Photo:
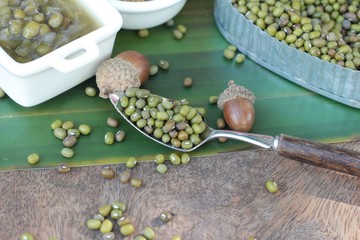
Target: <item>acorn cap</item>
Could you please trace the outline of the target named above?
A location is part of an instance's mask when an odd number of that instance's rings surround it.
[[[227,101],[232,100],[238,98],[245,98],[249,99],[254,105],[255,100],[255,96],[252,91],[242,86],[238,85],[237,86],[233,80],[230,80],[228,84],[228,88],[225,89],[219,96],[217,103],[218,109],[219,107],[222,111],[224,105]]]
[[[128,87],[140,87],[141,84],[138,72],[133,64],[120,58],[112,58],[103,62],[98,68],[96,72],[96,82],[100,92],[99,96],[103,98],[108,98],[109,94],[114,93],[121,92],[125,91]]]

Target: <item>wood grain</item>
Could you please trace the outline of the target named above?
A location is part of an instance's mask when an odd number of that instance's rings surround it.
[[[30,232],[38,239],[48,239],[53,236],[59,239],[101,239],[99,232],[88,230],[85,225],[87,219],[93,216],[99,206],[117,200],[126,201],[128,208],[125,214],[132,218],[138,234],[146,226],[152,226],[157,234],[157,239],[170,239],[174,235],[180,235],[185,239],[245,239],[253,234],[258,239],[352,239],[360,239],[360,179],[280,157],[272,152],[264,150],[252,150],[201,157],[194,157],[188,166],[169,166],[169,171],[162,175],[156,172],[154,162],[142,162],[132,170],[132,176],[143,178],[144,186],[140,189],[136,189],[127,184],[121,184],[117,175],[115,179],[109,180],[102,179],[100,175],[101,166],[73,168],[69,174],[60,174],[54,169],[13,171],[0,173],[1,206],[0,213],[0,239],[18,239],[23,232]],[[264,182],[269,179],[273,179],[278,183],[280,191],[275,194],[268,193],[264,187]],[[165,225],[157,218],[161,210],[167,210],[175,214],[174,219]],[[360,141],[342,144],[346,149],[360,150]],[[118,174],[125,169],[125,165],[112,165]],[[115,232],[118,239],[125,239],[119,234],[117,226]]]

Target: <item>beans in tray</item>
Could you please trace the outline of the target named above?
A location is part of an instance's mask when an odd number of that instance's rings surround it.
[[[0,47],[4,49],[15,61],[22,63],[29,62],[42,56],[88,33],[97,29],[100,25],[89,14],[85,12],[83,7],[77,1],[69,0],[26,0],[20,1],[11,0],[7,1],[0,1]]]

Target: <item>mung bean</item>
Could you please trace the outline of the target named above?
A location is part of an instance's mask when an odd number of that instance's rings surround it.
[[[121,142],[125,139],[126,135],[125,131],[121,130],[117,131],[115,135],[115,139],[117,142]]]
[[[117,119],[110,117],[108,117],[106,121],[107,125],[114,128],[118,127],[119,123]]]
[[[134,233],[135,231],[135,229],[133,225],[129,223],[129,224],[122,225],[120,228],[120,231],[123,236],[128,236]]]
[[[159,61],[158,66],[162,69],[164,70],[168,70],[170,67],[170,63],[167,61],[162,59],[162,60]]]
[[[110,213],[111,218],[115,220],[117,220],[121,218],[123,214],[123,211],[119,209],[113,209]]]
[[[117,220],[117,223],[120,227],[123,226],[127,224],[131,224],[131,219],[128,217],[123,216],[122,218],[121,216],[121,218]]]
[[[133,187],[137,188],[141,188],[143,183],[141,179],[137,178],[131,178],[130,181],[130,185]]]
[[[29,164],[33,165],[39,162],[40,158],[39,154],[35,153],[31,153],[33,154],[28,155],[27,160]]]
[[[189,165],[190,159],[190,155],[187,153],[182,153],[181,158],[181,164],[187,165],[188,163]]]
[[[103,234],[103,235],[102,239],[105,240],[115,240],[115,236],[114,232],[111,232],[107,233]]]
[[[226,123],[224,119],[222,118],[218,118],[216,121],[216,128],[219,129],[224,129],[226,127]]]
[[[131,177],[131,172],[128,170],[125,171],[120,174],[120,182],[124,184],[129,182]]]
[[[79,132],[84,135],[89,135],[91,133],[91,129],[90,125],[86,124],[80,124],[78,128]]]
[[[74,155],[74,151],[70,148],[68,148],[66,147],[62,149],[61,152],[60,152],[63,157],[68,158],[72,158]]]
[[[69,129],[74,128],[74,122],[72,121],[65,121],[64,123],[63,121],[62,127],[64,130],[68,130]]]
[[[149,35],[149,30],[147,29],[142,29],[138,30],[138,36],[141,38],[145,38],[149,37],[150,33]]]
[[[95,213],[93,219],[96,219],[100,221],[101,222],[103,222],[105,220],[104,215],[103,217],[100,213],[96,213],[96,215]]]
[[[163,164],[165,161],[165,156],[162,154],[157,154],[155,157],[155,163],[158,164]]]
[[[193,85],[193,81],[191,77],[186,77],[183,82],[184,87],[187,87],[188,88],[192,86]]]
[[[112,209],[111,205],[107,204],[103,204],[105,205],[100,206],[98,210],[98,213],[102,215],[103,217],[107,217],[110,213]]]
[[[246,57],[245,56],[244,54],[240,53],[236,55],[235,58],[235,62],[239,64],[243,63],[244,62]]]
[[[183,33],[184,34],[186,34],[187,30],[186,26],[185,26],[181,24],[177,25],[176,29]]]
[[[174,29],[173,32],[173,36],[174,38],[179,40],[183,38],[184,36],[184,34],[179,30],[178,29]]]
[[[51,123],[51,127],[54,131],[56,128],[61,128],[63,122],[59,119],[56,120]]]
[[[62,163],[58,165],[57,170],[59,173],[66,173],[70,172],[71,169],[69,165],[64,163]]]
[[[181,162],[181,158],[175,153],[171,153],[169,156],[169,158],[170,162],[174,165],[179,165]]]
[[[208,102],[210,103],[208,104],[216,104],[218,100],[218,96],[214,95],[213,96],[209,96]]]
[[[96,230],[100,229],[102,222],[100,220],[96,219],[89,219],[87,222],[87,228],[91,230]]]
[[[147,240],[147,238],[143,237],[145,236],[139,235],[135,237],[134,240]]]
[[[110,145],[112,145],[114,143],[115,137],[114,133],[112,132],[106,132],[104,138],[104,140],[105,144]]]
[[[85,90],[85,94],[90,97],[95,97],[97,93],[96,89],[93,87],[86,87]]]
[[[230,49],[226,48],[223,52],[224,57],[227,59],[232,60],[235,56],[235,51],[234,51]]]
[[[129,157],[126,162],[126,167],[130,169],[134,168],[135,167],[137,163],[137,159],[134,157]]]
[[[150,64],[150,69],[149,74],[152,76],[157,74],[158,72],[158,66],[154,64],[152,64],[151,66]]]
[[[267,180],[265,184],[266,189],[271,193],[275,193],[279,190],[277,185],[275,181],[271,180]]]
[[[112,209],[118,209],[122,211],[123,213],[126,209],[126,204],[124,202],[118,201],[114,201],[111,206],[112,206]]]
[[[146,239],[151,240],[153,240],[154,239],[156,235],[154,230],[150,227],[148,226],[144,228],[143,231],[143,235]]]
[[[57,138],[61,140],[64,140],[67,135],[66,129],[65,131],[63,128],[55,128],[53,134],[54,132],[54,136]]]
[[[173,218],[173,214],[169,212],[164,210],[164,211],[161,212],[159,216],[159,218],[163,221],[167,223],[168,222]]]
[[[63,143],[64,146],[69,148],[74,146],[77,142],[77,140],[76,136],[70,135],[68,135],[68,136],[64,138]]]
[[[29,233],[25,233],[21,235],[20,240],[35,240],[34,236]]]
[[[75,136],[77,139],[80,135],[80,131],[78,129],[72,128],[74,129],[68,129],[67,132],[68,136]]]
[[[106,179],[113,179],[115,176],[115,171],[111,168],[112,167],[106,166],[102,168],[101,172],[101,176]]]
[[[156,167],[156,171],[162,174],[167,172],[168,169],[166,165],[164,164],[158,164]]]
[[[105,219],[101,224],[100,228],[100,232],[104,234],[107,233],[111,232],[113,228],[113,224],[112,221],[108,220],[110,219]]]

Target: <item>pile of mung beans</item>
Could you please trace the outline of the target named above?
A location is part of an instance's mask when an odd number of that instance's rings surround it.
[[[202,141],[201,134],[206,130],[206,125],[203,118],[205,114],[206,110],[200,107],[192,107],[187,100],[170,100],[157,95],[151,94],[149,90],[134,87],[130,87],[125,92],[118,104],[118,108],[121,109],[122,113],[140,129],[149,135],[165,143],[177,148],[189,149],[198,144]]]
[[[354,0],[350,1],[346,0],[264,0],[257,1],[237,0],[232,0],[233,6],[248,19],[271,36],[290,46],[326,61],[348,68],[355,70],[360,70],[360,0]]]

